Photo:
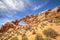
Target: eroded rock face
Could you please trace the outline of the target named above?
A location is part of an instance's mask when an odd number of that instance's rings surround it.
[[[32,14],[24,17],[23,17],[21,21],[23,20],[24,21],[28,24],[30,24],[35,23],[38,19],[37,20],[38,14]]]
[[[51,10],[49,9],[40,13],[39,12],[38,18],[41,22],[42,21],[46,19],[51,19],[55,17],[60,16],[60,6],[57,7]]]
[[[22,17],[24,18],[19,19],[9,22],[5,23],[0,30],[0,32],[6,32],[6,31],[10,29],[8,28],[15,28],[17,24],[18,26],[19,24],[19,22],[24,21],[27,23],[25,24],[33,24],[39,21],[42,21],[46,19],[50,19],[56,17],[56,16],[60,16],[60,6],[58,7],[57,7],[52,10],[49,9],[38,14],[33,14],[26,16]]]
[[[8,22],[3,25],[2,26],[1,30],[0,28],[0,33],[1,33],[5,32],[11,28],[15,28],[16,27],[13,23],[9,22]]]

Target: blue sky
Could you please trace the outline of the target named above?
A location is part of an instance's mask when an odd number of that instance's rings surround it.
[[[22,18],[24,16],[31,14],[36,14],[47,9],[52,9],[57,6],[60,6],[60,0],[0,0],[0,26],[4,23],[10,21],[20,18]]]

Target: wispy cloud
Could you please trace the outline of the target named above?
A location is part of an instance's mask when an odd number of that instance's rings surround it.
[[[23,11],[23,10],[25,6],[23,1],[21,0],[0,0],[0,15],[5,16],[12,18],[13,18],[16,13],[17,10],[22,11]],[[15,15],[15,17],[16,17],[16,16]]]
[[[44,5],[40,5],[35,7],[31,10],[37,10],[43,6]]]
[[[0,8],[9,8],[15,10],[21,9],[24,8],[24,2],[20,0],[3,0],[1,1],[0,2]]]
[[[36,6],[33,8],[31,9],[35,11],[41,8],[46,5],[49,1],[49,0],[44,1],[46,2],[39,4],[41,5]]]

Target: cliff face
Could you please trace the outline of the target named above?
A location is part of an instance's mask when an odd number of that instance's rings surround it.
[[[23,18],[15,20],[14,21],[5,23],[0,30],[0,32],[5,32],[10,28],[15,28],[17,24],[18,26],[19,24],[19,22],[24,21],[27,23],[25,24],[33,24],[37,22],[42,21],[46,19],[50,19],[54,18],[58,16],[60,16],[60,6],[58,7],[57,7],[51,10],[49,9],[38,14],[33,14],[25,16]]]
[[[51,10],[49,9],[43,12],[39,13],[38,18],[41,22],[42,21],[46,19],[49,19],[54,18],[58,16],[60,16],[60,6],[58,7],[57,7]]]

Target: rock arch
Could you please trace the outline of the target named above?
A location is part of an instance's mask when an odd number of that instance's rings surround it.
[[[16,24],[14,25],[19,25],[19,22],[23,21],[27,23],[25,24],[29,24],[33,22],[34,23],[39,19],[37,17],[39,16],[36,14],[30,14],[32,15],[24,16],[23,18],[15,20],[16,21],[12,21],[12,23]]]
[[[38,19],[37,20],[38,15],[36,14],[32,14],[30,15],[22,17],[24,18],[19,19],[9,22],[8,22],[1,26],[3,27],[0,29],[0,33],[6,32],[7,31],[11,28],[15,28],[17,24],[18,26],[19,24],[19,22],[23,21],[27,22],[25,23],[28,24],[35,23]]]

